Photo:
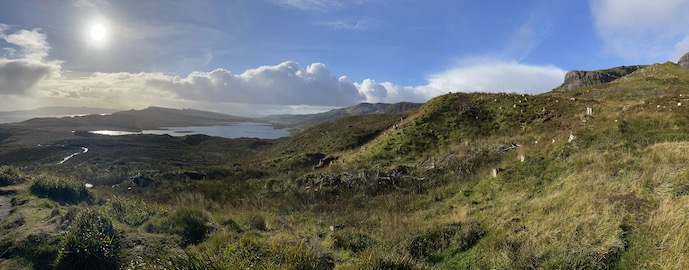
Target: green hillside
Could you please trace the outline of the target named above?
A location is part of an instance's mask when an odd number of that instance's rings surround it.
[[[537,95],[472,93],[452,93],[432,99],[419,108],[400,114],[375,114],[345,118],[312,126],[289,138],[274,140],[209,138],[200,136],[180,138],[133,136],[122,138],[78,138],[57,142],[69,146],[86,146],[100,155],[97,159],[84,154],[62,165],[10,161],[10,156],[35,155],[57,157],[67,152],[27,146],[0,155],[8,166],[0,170],[0,198],[13,198],[8,213],[0,217],[0,228],[14,233],[0,235],[0,269],[59,269],[70,262],[81,261],[102,269],[538,269],[687,269],[689,262],[684,256],[689,249],[689,116],[689,71],[671,63],[650,65],[611,82]]]

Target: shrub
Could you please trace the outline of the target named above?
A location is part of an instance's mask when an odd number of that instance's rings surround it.
[[[59,237],[44,233],[40,233],[36,234],[31,234],[26,238],[18,243],[17,244],[18,249],[22,257],[26,258],[32,262],[34,269],[50,269],[51,265],[55,260],[59,251],[60,245],[60,241]]]
[[[484,235],[484,231],[477,222],[471,222],[467,223],[453,223],[434,227],[425,232],[420,234],[413,238],[408,248],[409,254],[413,257],[419,259],[425,259],[434,262],[442,260],[443,255],[452,255],[466,250],[471,247]]]
[[[353,269],[363,269],[386,270],[407,270],[424,269],[417,265],[411,258],[405,257],[400,257],[375,253],[376,254],[368,254],[359,261],[350,267]]]
[[[30,191],[34,194],[40,197],[46,197],[56,201],[70,203],[77,203],[81,201],[88,201],[92,199],[92,195],[86,188],[82,182],[71,179],[67,179],[45,176],[38,176],[33,182],[30,187]]]
[[[254,229],[262,231],[267,231],[267,227],[266,222],[264,217],[258,214],[255,214],[257,215],[252,216],[249,221],[249,224],[252,229]]]
[[[346,231],[338,231],[332,234],[335,249],[345,249],[350,250],[354,252],[358,252],[362,251],[371,246],[375,244],[375,240],[366,234],[358,232]]]
[[[137,227],[149,220],[152,217],[156,215],[156,208],[152,207],[141,201],[131,199],[125,199],[121,197],[113,196],[108,207],[109,211],[118,221],[133,227]]]
[[[178,234],[181,238],[182,246],[187,246],[193,244],[197,244],[203,241],[208,233],[211,229],[211,227],[207,225],[208,219],[201,210],[180,209],[167,218],[162,224],[163,230],[169,233]]]
[[[23,182],[23,179],[15,169],[11,167],[7,166],[4,166],[0,167],[0,186],[5,186],[17,184]]]
[[[118,234],[110,219],[108,218],[99,210],[87,209],[80,214],[62,240],[62,247],[56,260],[56,269],[116,269],[117,265],[117,255],[119,247]]]

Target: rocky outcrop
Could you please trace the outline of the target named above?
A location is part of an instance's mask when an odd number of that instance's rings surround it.
[[[681,67],[687,69],[689,69],[689,53],[686,53],[680,58],[677,64]]]
[[[646,67],[646,65],[636,65],[632,66],[622,66],[604,70],[584,71],[574,70],[566,73],[564,83],[560,86],[554,89],[554,91],[568,91],[577,89],[582,87],[599,84],[611,82],[617,79],[633,72],[639,69]]]

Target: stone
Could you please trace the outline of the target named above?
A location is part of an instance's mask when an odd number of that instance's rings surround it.
[[[683,68],[688,69],[689,69],[689,53],[685,53],[678,61],[678,65]]]
[[[588,86],[611,82],[646,66],[647,65],[634,65],[632,66],[623,66],[602,70],[586,71],[574,70],[566,73],[564,81],[562,85],[554,89],[554,91],[569,91]],[[687,62],[689,65],[689,56]]]

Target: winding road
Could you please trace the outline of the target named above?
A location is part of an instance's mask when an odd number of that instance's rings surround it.
[[[66,157],[61,161],[57,163],[59,165],[64,163],[75,156],[78,156],[76,155],[87,153],[89,149],[85,147],[80,147],[82,148],[82,152],[77,152],[70,155]]]

